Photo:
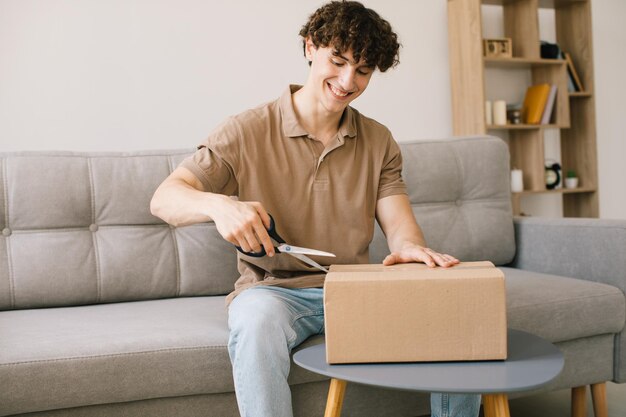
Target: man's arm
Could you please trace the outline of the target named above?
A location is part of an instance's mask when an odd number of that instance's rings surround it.
[[[397,263],[422,262],[431,267],[440,266],[448,267],[459,263],[458,259],[446,254],[440,254],[427,247],[423,234],[414,217],[408,197],[404,194],[399,194],[386,197],[378,200],[376,208],[376,217],[386,237],[391,253],[383,261],[383,265],[391,265]]]
[[[269,256],[273,256],[274,248],[265,226],[269,227],[270,221],[269,216],[260,202],[242,202],[234,200],[224,195],[206,192],[202,184],[191,171],[183,167],[178,167],[170,174],[156,190],[150,204],[152,214],[175,226],[181,226],[213,220],[219,233],[229,242],[240,247],[247,252],[253,251],[260,252],[262,244]]]

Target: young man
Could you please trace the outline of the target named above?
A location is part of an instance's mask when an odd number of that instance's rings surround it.
[[[291,350],[312,335],[324,333],[322,284],[325,275],[288,255],[276,253],[266,229],[270,224],[270,212],[281,236],[291,244],[336,253],[333,263],[366,263],[376,217],[386,236],[392,253],[383,261],[387,265],[402,262],[420,262],[447,267],[459,262],[454,257],[436,252],[426,246],[421,230],[414,219],[401,175],[401,157],[399,148],[386,127],[362,115],[348,105],[364,92],[375,69],[385,71],[398,63],[399,44],[390,24],[372,10],[352,1],[334,1],[319,8],[300,31],[310,70],[305,86],[290,86],[279,99],[230,118],[214,131],[193,156],[187,159],[163,182],[154,195],[151,206],[152,213],[177,226],[213,220],[223,238],[247,252],[265,250],[269,256],[259,258],[238,254],[240,277],[228,298],[230,336],[229,347],[238,404],[242,417],[292,417],[291,395],[288,383]],[[477,417],[480,397],[471,395],[433,394],[430,399],[433,415]],[[328,264],[330,258],[315,258],[319,263]]]

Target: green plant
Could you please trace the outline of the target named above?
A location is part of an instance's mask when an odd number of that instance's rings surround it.
[[[567,171],[566,177],[569,178],[576,178],[577,176],[576,171],[572,169],[571,169]]]

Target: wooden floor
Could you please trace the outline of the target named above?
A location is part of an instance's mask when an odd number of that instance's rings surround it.
[[[509,400],[510,413],[511,417],[571,417],[570,411],[571,403],[571,390],[561,390],[548,393]],[[609,417],[626,417],[626,383],[622,384],[616,384],[608,382],[606,386],[607,390],[607,394]],[[593,417],[593,412],[590,392],[587,389],[587,407],[588,405],[587,417]]]
[[[570,390],[561,390],[548,393],[527,397],[510,400],[510,411],[511,417],[570,417]],[[626,417],[626,384],[616,384],[608,382],[606,386],[607,390],[607,396],[609,417]],[[590,392],[588,388],[587,397],[588,417],[593,417],[593,412]]]

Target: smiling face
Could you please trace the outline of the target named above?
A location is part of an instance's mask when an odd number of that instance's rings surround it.
[[[365,91],[375,68],[362,60],[355,62],[351,51],[341,52],[337,51],[332,45],[328,47],[315,47],[311,41],[307,39],[306,48],[306,56],[311,62],[310,71],[306,86],[313,94],[318,103],[329,113],[342,113],[348,105]]]

